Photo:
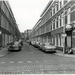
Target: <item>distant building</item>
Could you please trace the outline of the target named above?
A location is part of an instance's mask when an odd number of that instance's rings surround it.
[[[24,40],[25,40],[25,36],[23,31],[21,34],[21,39]]]
[[[24,31],[25,41],[30,39],[31,29],[26,29],[28,30]]]

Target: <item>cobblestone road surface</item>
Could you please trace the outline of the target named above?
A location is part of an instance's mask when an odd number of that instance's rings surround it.
[[[10,66],[1,66],[0,69],[0,74],[74,74],[75,72],[75,66],[70,64],[64,64],[60,65],[56,64],[43,64],[45,65],[39,64],[41,65],[37,64],[38,65],[32,64],[27,65],[29,64],[24,64],[20,65],[22,64],[18,65],[17,63],[17,66],[12,66],[14,65]],[[70,68],[70,66],[71,66],[71,67]]]

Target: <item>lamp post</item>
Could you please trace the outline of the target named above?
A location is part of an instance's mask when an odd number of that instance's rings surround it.
[[[72,30],[72,26],[69,24],[67,24],[64,29],[65,29],[65,33],[62,34],[63,40],[63,54],[65,54],[65,43],[66,39],[65,41],[66,36],[68,36],[66,32],[67,31],[71,31]]]
[[[65,54],[65,39],[67,35],[67,33],[65,32],[71,31],[72,32],[75,26],[75,22],[74,22],[70,24],[68,24],[65,26],[64,26],[62,35],[63,39],[63,54]]]

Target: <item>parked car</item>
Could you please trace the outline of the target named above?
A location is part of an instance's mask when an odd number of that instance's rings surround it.
[[[31,44],[31,41],[29,40],[25,41],[30,44]]]
[[[20,41],[16,41],[12,43],[9,45],[9,46],[8,50],[11,51],[20,51],[22,47],[22,45],[18,42]]]
[[[35,43],[35,41],[31,41],[31,45],[35,46],[36,41]]]
[[[23,46],[23,42],[20,38],[19,43],[22,47]]]
[[[38,48],[40,43],[36,41],[34,46],[37,48]]]
[[[53,44],[49,43],[43,43],[40,45],[40,49],[41,49],[45,52],[50,52],[55,53],[56,52],[56,48]]]
[[[39,43],[38,45],[38,49],[41,50],[43,49],[41,48],[43,43]]]

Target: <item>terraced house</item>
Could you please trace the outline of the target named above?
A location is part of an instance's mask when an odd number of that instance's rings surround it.
[[[0,46],[6,46],[8,42],[9,43],[12,42],[12,40],[13,42],[16,37],[20,37],[20,31],[19,30],[15,19],[13,13],[9,4],[8,1],[2,1],[4,0],[0,1]]]
[[[50,42],[54,44],[56,46],[61,48],[62,46],[63,48],[63,40],[64,40],[62,36],[63,33],[66,33],[67,35],[65,39],[65,44],[67,48],[67,46],[70,47],[75,47],[75,36],[74,38],[75,34],[74,26],[75,22],[74,24],[75,20],[75,1],[73,0],[50,0],[49,2],[43,11],[40,17],[40,18],[34,27],[32,28],[30,40],[34,41],[45,42]],[[66,28],[67,27],[69,28]]]

